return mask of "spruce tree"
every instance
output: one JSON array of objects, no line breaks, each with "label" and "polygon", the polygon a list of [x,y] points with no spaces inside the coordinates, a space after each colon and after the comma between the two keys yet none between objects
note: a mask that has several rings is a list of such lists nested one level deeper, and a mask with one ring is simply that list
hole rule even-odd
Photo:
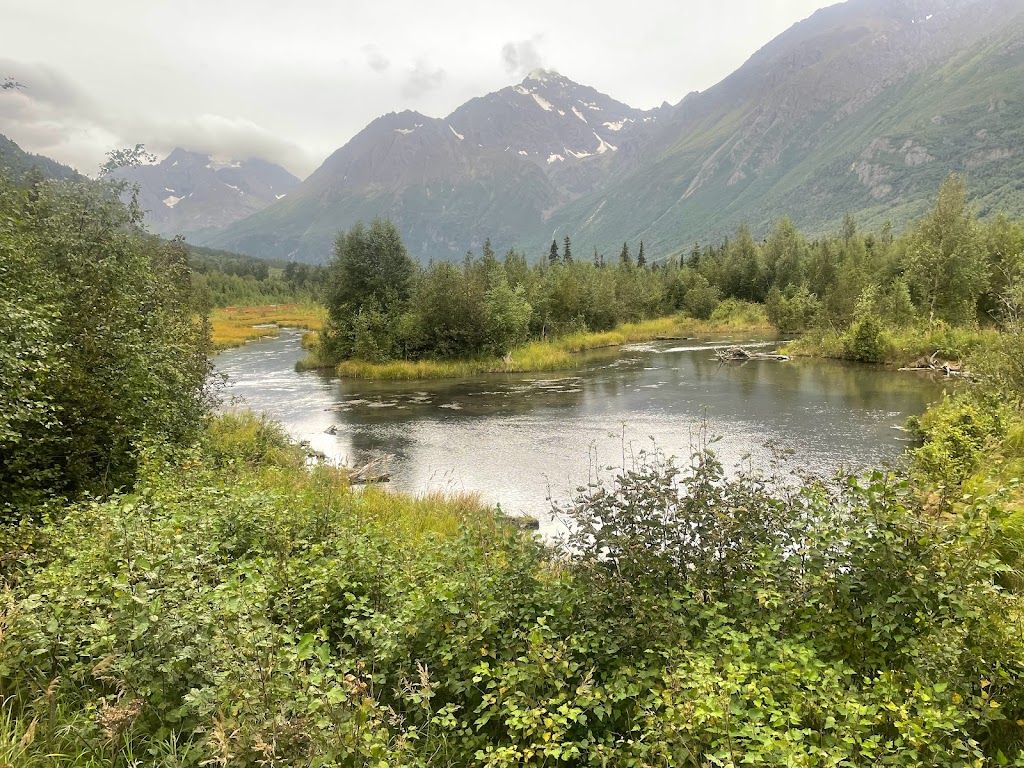
[{"label": "spruce tree", "polygon": [[644,244],[641,240],[637,260],[637,265],[641,268],[645,268],[647,264],[645,253]]},{"label": "spruce tree", "polygon": [[558,247],[557,242],[553,240],[550,248],[549,255],[549,263],[553,265],[557,263],[559,259]]},{"label": "spruce tree", "polygon": [[[689,258],[688,265],[693,268],[697,268],[700,263],[702,252],[699,242],[695,242]],[[682,265],[683,258],[681,256],[681,267]]]},{"label": "spruce tree", "polygon": [[622,250],[620,254],[620,265],[624,267],[632,267],[632,258],[629,250],[628,243],[624,242]]},{"label": "spruce tree", "polygon": [[562,260],[563,258],[563,263],[568,264],[572,263],[573,260],[571,250],[571,243],[568,234],[564,239],[563,253]]},{"label": "spruce tree", "polygon": [[597,248],[594,245],[593,263],[595,267],[601,266],[601,261],[600,261]]}]

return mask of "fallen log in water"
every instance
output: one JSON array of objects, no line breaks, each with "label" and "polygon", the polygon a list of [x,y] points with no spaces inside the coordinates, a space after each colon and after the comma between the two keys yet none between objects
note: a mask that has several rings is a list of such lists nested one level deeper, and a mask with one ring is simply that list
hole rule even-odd
[{"label": "fallen log in water", "polygon": [[744,362],[753,360],[786,361],[790,359],[788,356],[772,353],[751,352],[740,346],[733,346],[717,351],[717,359],[722,362]]},{"label": "fallen log in water", "polygon": [[940,359],[937,352],[929,356],[921,358],[908,366],[900,368],[900,372],[919,372],[938,373],[948,377],[961,377],[967,379],[974,378],[970,372],[964,369],[960,362]]}]

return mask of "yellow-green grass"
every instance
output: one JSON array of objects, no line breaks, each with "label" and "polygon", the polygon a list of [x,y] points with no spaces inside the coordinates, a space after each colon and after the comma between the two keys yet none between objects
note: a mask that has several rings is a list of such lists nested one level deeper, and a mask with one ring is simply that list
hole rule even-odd
[{"label": "yellow-green grass", "polygon": [[[881,334],[885,357],[883,363],[892,367],[902,367],[910,365],[922,358],[934,355],[947,361],[961,361],[998,338],[998,331],[947,327],[941,326],[933,328],[919,327],[883,330]],[[846,349],[844,335],[834,332],[809,334],[787,344],[781,351],[785,354],[793,356],[850,359]]]},{"label": "yellow-green grass", "polygon": [[506,527],[504,520],[476,494],[454,494],[434,493],[420,496],[391,492],[386,485],[376,484],[355,487],[352,483],[353,469],[324,463],[308,464],[304,449],[290,438],[278,422],[249,410],[218,414],[207,427],[206,451],[218,466],[235,471],[236,484],[250,480],[258,481],[259,487],[280,493],[282,499],[288,499],[287,514],[294,516],[313,510],[328,510],[342,518],[356,522],[362,527],[371,527],[406,541],[416,541],[428,536],[455,536],[462,526],[470,524]]},{"label": "yellow-green grass", "polygon": [[[580,353],[647,341],[672,339],[726,332],[763,332],[772,330],[766,322],[742,322],[730,317],[717,320],[703,321],[677,316],[671,316],[635,323],[623,324],[610,331],[594,333],[577,333],[549,340],[532,342],[515,349],[506,357],[484,357],[471,359],[400,361],[373,363],[355,359],[343,361],[336,368],[338,375],[345,378],[391,380],[410,380],[455,378],[497,373],[544,372],[575,369],[581,362]],[[300,363],[300,369],[319,367],[314,356]]]},{"label": "yellow-green grass", "polygon": [[281,327],[291,327],[318,331],[322,326],[327,313],[321,306],[281,305],[266,305],[249,307],[231,307],[212,310],[210,317],[212,342],[215,350],[220,350],[241,346],[250,341],[277,336]]}]

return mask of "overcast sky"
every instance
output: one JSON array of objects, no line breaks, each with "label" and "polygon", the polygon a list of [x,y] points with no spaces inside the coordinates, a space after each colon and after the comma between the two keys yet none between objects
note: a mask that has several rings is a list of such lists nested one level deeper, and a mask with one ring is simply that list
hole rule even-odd
[{"label": "overcast sky", "polygon": [[707,89],[737,68],[759,47],[830,0],[594,0],[587,2],[556,0],[379,0],[359,3],[339,0],[0,0],[0,78],[12,77],[26,86],[21,92],[0,91],[0,131],[29,151],[45,154],[92,174],[110,149],[142,143],[159,155],[179,146],[227,157],[259,156],[279,162],[303,178],[375,117],[408,108],[441,118],[472,97],[518,82],[533,68],[547,67],[636,107],[651,108],[665,101],[676,103],[690,91]]}]

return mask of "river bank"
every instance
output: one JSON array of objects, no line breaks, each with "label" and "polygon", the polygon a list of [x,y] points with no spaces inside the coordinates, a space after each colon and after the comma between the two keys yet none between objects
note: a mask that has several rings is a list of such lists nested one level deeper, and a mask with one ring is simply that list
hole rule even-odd
[{"label": "river bank", "polygon": [[335,366],[318,358],[315,347],[310,355],[297,363],[297,370],[317,370],[332,369],[341,377],[350,379],[403,381],[459,378],[483,374],[570,371],[579,367],[583,360],[582,353],[653,341],[677,340],[717,334],[740,334],[745,335],[770,334],[774,331],[762,315],[748,313],[704,321],[677,315],[621,325],[610,331],[578,333],[552,339],[531,342],[513,350],[505,356],[449,360],[427,359],[411,361],[405,360],[376,363],[359,360],[346,360]]},{"label": "river bank", "polygon": [[894,329],[863,321],[844,333],[829,331],[811,331],[785,344],[779,352],[794,357],[825,358],[879,364],[891,368],[913,367],[916,362],[928,357],[949,361],[961,362],[979,350],[998,342],[999,332],[991,329],[953,328],[939,323],[934,328],[914,327]]}]

